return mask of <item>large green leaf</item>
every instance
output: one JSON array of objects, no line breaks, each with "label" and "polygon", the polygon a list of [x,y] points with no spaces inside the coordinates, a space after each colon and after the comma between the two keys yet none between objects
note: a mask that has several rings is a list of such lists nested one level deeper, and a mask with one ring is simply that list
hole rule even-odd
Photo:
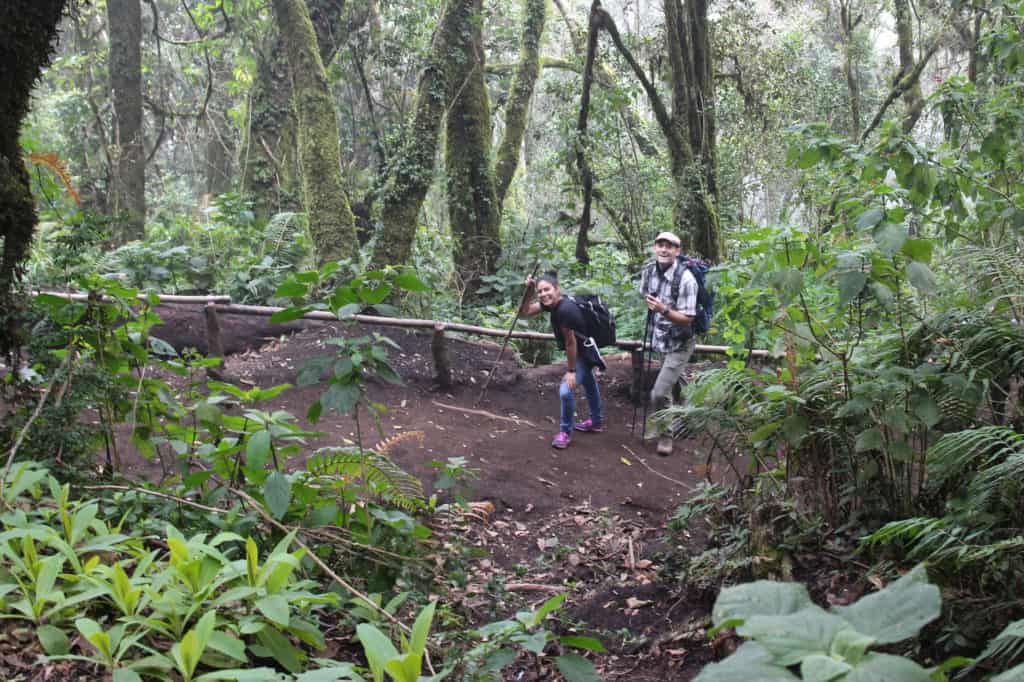
[{"label": "large green leaf", "polygon": [[754,642],[746,642],[732,655],[720,663],[713,663],[705,666],[696,678],[694,682],[799,682],[800,678],[796,677],[785,668],[772,664],[772,657],[767,651]]},{"label": "large green leaf", "polygon": [[275,660],[292,674],[301,672],[306,654],[294,646],[287,637],[273,627],[267,626],[256,633],[258,640],[272,655]]},{"label": "large green leaf", "polygon": [[908,237],[908,230],[905,225],[885,222],[879,225],[873,232],[873,236],[881,252],[888,256],[890,256],[900,251]]},{"label": "large green leaf", "polygon": [[845,674],[851,670],[851,666],[845,662],[823,654],[814,654],[804,658],[801,662],[800,667],[801,676],[804,682],[829,682]]},{"label": "large green leaf", "polygon": [[591,662],[578,654],[568,654],[557,656],[555,660],[557,666],[567,682],[602,682]]},{"label": "large green leaf", "polygon": [[276,519],[281,519],[288,510],[291,499],[291,484],[287,476],[279,471],[274,471],[267,479],[264,485],[264,498],[271,515]]},{"label": "large green leaf", "polygon": [[290,618],[290,611],[287,599],[281,595],[275,594],[263,598],[257,601],[255,605],[260,612],[270,620],[282,627],[288,627]]},{"label": "large green leaf", "polygon": [[938,617],[941,611],[941,597],[939,589],[927,582],[927,575],[922,564],[879,592],[863,597],[850,606],[836,607],[835,612],[853,626],[857,631],[872,637],[880,644],[895,643],[916,635],[923,626]]},{"label": "large green leaf", "polygon": [[826,612],[819,607],[813,605],[795,613],[774,616],[760,615],[750,617],[741,625],[737,627],[737,633],[744,637],[755,639],[766,650],[773,655],[775,663],[786,666],[798,664],[804,657],[814,654],[828,655],[837,633],[850,626],[841,618]]},{"label": "large green leaf", "polygon": [[916,663],[906,658],[886,654],[872,653],[866,656],[864,660],[857,664],[842,680],[848,682],[929,682],[931,678],[927,670]]},{"label": "large green leaf", "polygon": [[845,305],[857,297],[864,288],[866,284],[868,277],[867,273],[856,271],[841,272],[838,276],[839,300],[840,305]]},{"label": "large green leaf", "polygon": [[936,283],[934,275],[929,267],[923,262],[914,261],[907,264],[906,269],[907,278],[913,286],[923,293],[928,293],[933,292],[936,288]]},{"label": "large green leaf", "polygon": [[357,634],[362,645],[375,682],[383,682],[384,676],[384,669],[388,661],[399,656],[398,652],[391,641],[372,624],[364,623],[357,626]]},{"label": "large green leaf", "polygon": [[718,626],[725,622],[737,619],[744,620],[756,615],[784,615],[793,613],[813,605],[804,585],[797,583],[782,583],[770,581],[756,581],[726,588],[721,591],[713,607],[712,616],[713,623]]},{"label": "large green leaf", "polygon": [[70,641],[66,634],[60,629],[52,625],[43,625],[38,628],[36,632],[44,651],[51,656],[64,655],[70,652]]},{"label": "large green leaf", "polygon": [[352,410],[359,398],[359,390],[357,386],[353,384],[346,384],[332,383],[321,397],[320,401],[325,409],[334,410],[338,415],[343,416]]}]

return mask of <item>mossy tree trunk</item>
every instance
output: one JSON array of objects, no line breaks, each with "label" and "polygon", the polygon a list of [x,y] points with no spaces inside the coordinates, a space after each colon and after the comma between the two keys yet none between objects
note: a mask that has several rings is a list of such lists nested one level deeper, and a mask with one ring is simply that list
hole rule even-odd
[{"label": "mossy tree trunk", "polygon": [[670,60],[673,103],[672,125],[684,132],[685,139],[672,138],[670,145],[672,174],[676,181],[677,197],[674,213],[674,223],[686,252],[697,254],[716,262],[721,256],[717,177],[715,99],[711,44],[707,18],[708,0],[665,0],[666,34]]},{"label": "mossy tree trunk", "polygon": [[264,220],[279,211],[298,208],[301,203],[298,198],[300,192],[297,154],[296,125],[292,104],[292,90],[287,68],[286,50],[279,37],[257,58],[255,82],[249,104],[248,119],[240,149],[239,163],[242,169],[242,190],[253,199],[255,214]]},{"label": "mossy tree trunk", "polygon": [[499,205],[503,205],[508,188],[515,174],[518,164],[534,87],[540,71],[540,46],[545,23],[547,0],[524,0],[525,13],[521,41],[520,59],[515,71],[505,107],[505,131],[496,156],[494,178]]},{"label": "mossy tree trunk", "polygon": [[[900,61],[900,73],[896,80],[902,79],[912,73],[915,68],[913,26],[910,6],[908,0],[894,0],[894,4]],[[910,134],[923,112],[924,104],[921,86],[919,80],[915,80],[907,90],[904,96],[907,108],[903,118],[902,127],[904,133]]]},{"label": "mossy tree trunk", "polygon": [[326,74],[305,0],[272,0],[282,39],[286,48],[292,81],[294,107],[298,122],[298,148],[303,180],[304,204],[307,212],[311,236],[317,252],[317,260],[321,264],[342,258],[358,258],[358,248],[353,217],[341,174],[340,143],[335,111],[328,87]]},{"label": "mossy tree trunk", "polygon": [[3,94],[0,98],[0,232],[2,251],[0,260],[0,352],[8,352],[16,345],[12,291],[29,250],[37,218],[30,183],[30,177],[22,161],[19,135],[22,122],[28,111],[33,84],[48,61],[57,33],[57,26],[66,4],[66,0],[6,0],[0,3],[0,90]]},{"label": "mossy tree trunk", "polygon": [[501,250],[500,233],[501,209],[495,189],[492,156],[490,109],[484,74],[484,60],[482,30],[482,0],[472,0],[469,30],[461,32],[451,50],[452,75],[448,81],[449,105],[446,120],[446,143],[445,158],[447,182],[447,204],[454,245],[453,261],[466,296],[472,297],[482,283],[481,277],[494,273]]},{"label": "mossy tree trunk", "polygon": [[433,177],[439,129],[444,114],[450,69],[448,50],[460,40],[459,36],[470,31],[469,22],[473,15],[474,0],[448,0],[433,35],[431,47],[418,83],[416,100],[411,119],[407,126],[400,152],[393,161],[388,179],[382,193],[382,228],[373,258],[373,266],[380,267],[390,264],[408,264],[411,260],[419,213]]},{"label": "mossy tree trunk", "polygon": [[[242,190],[253,198],[256,215],[266,219],[278,211],[297,209],[301,204],[301,176],[298,156],[297,121],[292,104],[292,88],[288,70],[287,53],[279,30],[275,30],[267,49],[259,51],[257,58],[257,74],[249,107],[249,118],[243,137],[239,162],[243,170]],[[336,55],[346,31],[346,8],[349,3],[344,0],[307,0],[308,11],[317,37],[317,46],[325,68]]]},{"label": "mossy tree trunk", "polygon": [[121,242],[144,238],[146,208],[145,187],[145,161],[143,121],[141,38],[142,29],[140,0],[107,0],[108,31],[110,36],[108,66],[114,113],[113,132],[114,157],[113,188],[110,206],[113,215],[118,217],[119,233],[114,239]]},{"label": "mossy tree trunk", "polygon": [[664,0],[667,51],[669,59],[672,102],[671,112],[659,92],[623,41],[611,16],[603,9],[599,0],[593,0],[591,30],[606,30],[644,88],[656,119],[666,140],[672,177],[675,185],[674,224],[685,252],[717,262],[721,257],[715,140],[714,84],[707,16],[707,0]]}]

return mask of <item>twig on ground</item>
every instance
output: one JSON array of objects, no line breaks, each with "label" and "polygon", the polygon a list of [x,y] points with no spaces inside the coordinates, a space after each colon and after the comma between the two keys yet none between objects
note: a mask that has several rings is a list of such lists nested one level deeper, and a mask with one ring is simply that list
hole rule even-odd
[{"label": "twig on ground", "polygon": [[684,488],[689,491],[693,491],[693,487],[679,480],[666,475],[654,469],[649,465],[647,463],[645,459],[639,456],[627,446],[623,443],[622,447],[631,455],[640,462],[643,466],[656,475]]},{"label": "twig on ground", "polygon": [[533,423],[528,420],[522,418],[501,416],[485,410],[472,409],[463,407],[445,404],[435,400],[431,400],[432,404],[443,408],[461,412],[514,423],[518,425],[523,425],[531,427],[536,427]]},{"label": "twig on ground", "polygon": [[568,589],[562,586],[558,586],[535,583],[507,583],[503,586],[507,592],[535,592],[558,593],[564,592]]}]

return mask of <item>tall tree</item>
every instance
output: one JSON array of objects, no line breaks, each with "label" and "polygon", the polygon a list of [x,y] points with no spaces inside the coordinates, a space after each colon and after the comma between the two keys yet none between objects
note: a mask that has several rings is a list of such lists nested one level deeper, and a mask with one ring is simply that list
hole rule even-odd
[{"label": "tall tree", "polygon": [[[243,170],[242,184],[244,191],[254,199],[257,214],[265,218],[297,201],[301,178],[297,153],[297,120],[293,109],[291,80],[288,76],[287,53],[280,31],[275,26],[268,47],[257,51],[256,76],[249,108],[249,119],[245,128],[240,160]],[[344,0],[307,0],[306,4],[316,35],[321,60],[325,67],[333,60],[346,35],[346,24],[351,3]]]},{"label": "tall tree", "polygon": [[310,231],[316,250],[318,262],[323,263],[342,258],[357,258],[358,249],[353,216],[342,178],[340,144],[335,110],[327,84],[327,78],[305,0],[272,0],[282,38],[287,50],[293,90],[293,102],[298,121],[299,158],[302,170],[304,202],[308,216]]},{"label": "tall tree", "polygon": [[[900,65],[898,80],[914,72],[915,66],[913,27],[911,12],[908,0],[894,0]],[[903,120],[902,127],[904,132],[909,134],[922,114],[924,105],[919,79],[912,83],[904,94],[907,107]]]},{"label": "tall tree", "polygon": [[0,260],[0,314],[4,318],[0,327],[0,351],[10,351],[16,344],[13,322],[12,290],[28,252],[37,220],[29,175],[22,160],[19,137],[22,122],[28,111],[32,87],[49,59],[57,33],[58,23],[68,0],[7,0],[0,4],[0,92],[5,93],[0,99],[0,235],[3,239]]},{"label": "tall tree", "polygon": [[484,74],[484,58],[482,28],[482,0],[472,0],[469,30],[461,32],[451,50],[452,76],[447,80],[449,105],[446,120],[445,164],[447,180],[447,204],[454,245],[454,263],[466,296],[473,296],[482,282],[481,278],[494,272],[501,252],[500,234],[501,208],[495,188],[492,158],[490,108]]},{"label": "tall tree", "polygon": [[[591,9],[590,31],[592,36],[588,43],[587,68],[584,75],[584,99],[589,100],[589,84],[597,46],[596,33],[601,30],[607,31],[616,47],[629,64],[645,91],[667,144],[671,172],[675,188],[674,223],[686,251],[716,261],[721,257],[716,158],[715,97],[709,29],[707,0],[663,0],[672,102],[671,112],[658,90],[622,39],[614,20],[603,8],[599,0],[594,0]],[[578,258],[582,247],[585,255],[586,233],[589,228],[589,206],[592,199],[592,180],[589,169],[581,167],[584,184],[584,208],[580,226],[581,238],[577,245]],[[585,108],[581,105],[579,129],[585,133],[586,125]]]},{"label": "tall tree", "polygon": [[373,259],[374,266],[379,267],[389,264],[404,264],[410,262],[419,213],[433,177],[439,128],[444,114],[451,68],[448,52],[461,35],[470,31],[469,23],[473,15],[474,0],[448,0],[433,35],[430,49],[418,81],[416,100],[411,118],[406,128],[400,152],[391,164],[391,171],[382,193],[382,227]]},{"label": "tall tree", "polygon": [[116,151],[115,167],[112,177],[114,185],[110,205],[112,212],[121,218],[119,240],[124,241],[143,238],[144,234],[146,211],[145,184],[145,153],[144,148],[141,45],[142,25],[140,0],[107,0],[108,29],[110,38],[108,65],[114,112],[113,141]]},{"label": "tall tree", "polygon": [[505,106],[505,132],[497,152],[495,163],[495,190],[500,204],[504,203],[505,197],[518,165],[534,88],[540,69],[540,47],[545,25],[547,0],[524,0],[524,16],[520,47],[520,56]]}]

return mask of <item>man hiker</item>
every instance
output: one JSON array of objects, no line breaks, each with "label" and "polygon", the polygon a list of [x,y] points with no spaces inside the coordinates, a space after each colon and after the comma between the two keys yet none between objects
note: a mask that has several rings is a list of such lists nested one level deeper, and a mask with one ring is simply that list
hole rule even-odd
[{"label": "man hiker", "polygon": [[[679,237],[671,232],[663,231],[655,239],[653,249],[654,259],[646,263],[642,271],[640,288],[652,320],[647,323],[652,324],[651,339],[653,350],[662,354],[661,367],[650,395],[650,404],[655,411],[663,409],[671,403],[673,390],[697,343],[690,325],[697,313],[698,282],[688,268],[678,260],[681,243]],[[673,444],[669,426],[664,424],[652,424],[650,429],[645,423],[644,439],[658,437],[656,452],[665,456],[672,454]],[[674,288],[678,293],[673,299]]]},{"label": "man hiker", "polygon": [[[587,327],[585,318],[579,306],[561,291],[555,271],[548,271],[535,280],[530,276],[525,283],[529,293],[523,300],[520,310],[522,316],[531,316],[547,310],[550,314],[550,322],[559,348],[565,350],[568,365],[559,387],[560,409],[560,429],[552,441],[552,447],[563,450],[571,444],[571,431],[600,433],[604,430],[601,399],[594,371],[595,366],[604,369],[604,364],[592,340],[587,338]],[[589,409],[589,418],[575,424],[575,391],[577,383],[583,386]],[[537,298],[532,297],[535,291]]]}]

